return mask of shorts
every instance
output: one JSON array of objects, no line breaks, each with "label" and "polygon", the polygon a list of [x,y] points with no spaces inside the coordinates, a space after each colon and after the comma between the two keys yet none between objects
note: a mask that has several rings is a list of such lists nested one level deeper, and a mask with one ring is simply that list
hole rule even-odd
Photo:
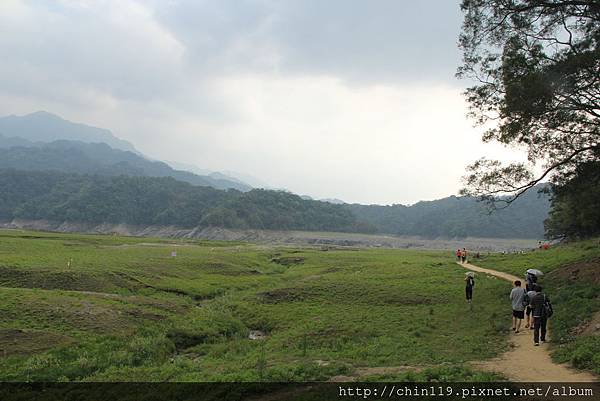
[{"label": "shorts", "polygon": [[526,310],[525,312],[527,316],[530,316],[532,312],[532,310],[530,306],[528,306],[527,305]]},{"label": "shorts", "polygon": [[523,319],[524,317],[524,311],[519,311],[513,310],[513,317],[520,319]]}]

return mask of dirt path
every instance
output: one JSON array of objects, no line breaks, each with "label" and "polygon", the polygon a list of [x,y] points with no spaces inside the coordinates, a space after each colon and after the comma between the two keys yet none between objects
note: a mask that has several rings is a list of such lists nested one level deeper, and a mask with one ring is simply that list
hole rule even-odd
[{"label": "dirt path", "polygon": [[[474,366],[501,373],[512,381],[523,382],[595,382],[599,379],[589,373],[575,371],[563,364],[556,364],[551,359],[548,348],[548,344],[542,344],[538,347],[533,346],[533,332],[526,328],[517,334],[511,333],[513,348],[499,357],[491,360],[472,363]],[[520,279],[510,274],[476,266],[469,263],[460,264],[467,269],[495,276],[511,282]]]}]

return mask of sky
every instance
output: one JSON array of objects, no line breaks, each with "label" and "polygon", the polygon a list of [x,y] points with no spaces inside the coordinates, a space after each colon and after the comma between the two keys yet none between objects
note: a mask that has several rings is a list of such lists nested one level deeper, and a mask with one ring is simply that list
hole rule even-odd
[{"label": "sky", "polygon": [[462,57],[456,44],[462,20],[458,1],[444,0],[421,2],[402,0],[146,0],[0,0],[0,115],[21,114],[44,110],[73,121],[109,129],[117,136],[132,142],[137,149],[151,158],[178,162],[216,171],[234,171],[255,177],[272,186],[315,198],[337,198],[354,204],[408,204],[457,194],[466,165],[483,156],[508,160],[525,159],[519,151],[481,142],[482,128],[473,127],[462,92],[468,83],[454,78]]}]

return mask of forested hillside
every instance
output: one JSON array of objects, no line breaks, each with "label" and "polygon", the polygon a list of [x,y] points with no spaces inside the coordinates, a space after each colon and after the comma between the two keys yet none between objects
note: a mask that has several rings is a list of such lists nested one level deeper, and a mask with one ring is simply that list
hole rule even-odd
[{"label": "forested hillside", "polygon": [[167,177],[148,177],[85,175],[51,171],[26,171],[7,169],[0,171],[0,220],[20,219],[104,223],[125,223],[139,225],[163,225],[187,227],[208,226],[249,229],[326,231],[378,233],[401,235],[416,235],[428,237],[463,237],[470,236],[512,238],[537,238],[543,235],[543,221],[547,214],[548,200],[530,195],[507,209],[488,216],[484,206],[472,199],[452,197],[430,202],[421,202],[412,206],[386,206],[340,205],[304,199],[288,192],[264,190],[238,191],[196,186]]},{"label": "forested hillside", "polygon": [[165,177],[172,177],[178,180],[201,186],[209,186],[219,189],[227,189],[231,188],[246,191],[252,188],[240,181],[228,180],[223,177],[202,176],[186,171],[176,170],[163,162],[149,160],[133,152],[114,149],[103,143],[86,143],[78,141],[59,140],[48,143],[30,143],[26,146],[15,146],[19,138],[0,138],[0,168],[12,168],[20,170],[54,170],[68,172],[88,173],[102,175],[119,175]]},{"label": "forested hillside", "polygon": [[[543,221],[547,218],[550,203],[548,194],[540,193],[536,190],[532,190],[517,200],[508,208],[496,210],[491,214],[484,203],[478,202],[473,198],[452,196],[440,200],[419,202],[413,206],[395,205],[389,206],[367,205],[346,205],[359,219],[377,227],[378,232],[402,235],[416,235],[433,238],[440,237],[463,237],[467,236],[509,238],[538,238],[543,237],[544,233]],[[538,191],[543,186],[538,186]]]},{"label": "forested hillside", "polygon": [[209,226],[264,229],[299,230],[364,231],[350,211],[328,203],[316,201],[304,201],[298,196],[286,192],[255,190],[245,193],[235,190],[224,191],[208,187],[194,186],[169,177],[161,178],[116,176],[80,175],[55,172],[34,172],[10,170],[0,170],[0,219],[7,220],[16,218],[99,223],[124,223],[140,225],[172,225],[184,227]]}]

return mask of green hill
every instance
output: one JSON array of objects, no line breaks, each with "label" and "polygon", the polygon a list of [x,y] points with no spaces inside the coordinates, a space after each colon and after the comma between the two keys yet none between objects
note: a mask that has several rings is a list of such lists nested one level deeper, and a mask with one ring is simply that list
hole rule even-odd
[{"label": "green hill", "polygon": [[[255,189],[247,192],[232,190],[225,191],[203,186],[196,186],[168,177],[155,177],[76,174],[53,171],[29,171],[6,169],[0,171],[0,219],[7,221],[17,218],[21,219],[97,223],[123,223],[139,225],[162,225],[188,227],[218,227],[250,229],[326,231],[400,234],[430,237],[462,237],[469,236],[515,238],[537,238],[542,236],[545,200],[530,195],[507,209],[492,215],[486,214],[484,206],[472,199],[452,197],[430,202],[424,202],[411,206],[380,206],[340,205],[305,199],[287,192]],[[76,162],[72,167],[74,171],[93,172],[94,166],[78,170]],[[40,160],[40,165],[51,165],[50,161]],[[103,173],[102,166],[97,166],[97,173]],[[6,160],[0,157],[0,166]],[[17,155],[17,160],[24,160]]]},{"label": "green hill", "polygon": [[378,232],[402,235],[415,235],[432,238],[443,237],[464,237],[468,236],[481,237],[514,238],[541,238],[544,234],[543,222],[548,216],[550,203],[548,194],[540,193],[536,191],[544,187],[540,186],[518,198],[509,208],[500,209],[490,213],[485,205],[470,197],[457,197],[453,196],[433,201],[419,202],[411,206],[398,205],[386,206],[353,204],[344,206],[359,218],[358,219],[376,227]]},{"label": "green hill", "polygon": [[9,146],[16,142],[18,138],[0,138],[0,168],[12,168],[20,170],[32,170],[39,171],[50,170],[115,176],[120,175],[138,176],[169,177],[195,185],[208,186],[219,189],[236,189],[242,191],[250,191],[251,187],[239,181],[230,180],[220,176],[202,176],[189,172],[174,169],[164,162],[149,160],[138,154],[133,152],[114,149],[103,143],[86,143],[78,141],[59,140],[48,143],[30,143],[26,146]]},{"label": "green hill", "polygon": [[209,226],[263,229],[327,231],[364,231],[350,211],[328,203],[313,201],[305,201],[293,194],[278,191],[254,190],[245,193],[237,190],[218,190],[210,187],[196,186],[170,178],[87,175],[71,174],[48,171],[42,172],[34,171],[0,170],[0,219],[9,220],[14,218],[99,223],[124,223],[140,225],[174,225],[184,227]]}]

